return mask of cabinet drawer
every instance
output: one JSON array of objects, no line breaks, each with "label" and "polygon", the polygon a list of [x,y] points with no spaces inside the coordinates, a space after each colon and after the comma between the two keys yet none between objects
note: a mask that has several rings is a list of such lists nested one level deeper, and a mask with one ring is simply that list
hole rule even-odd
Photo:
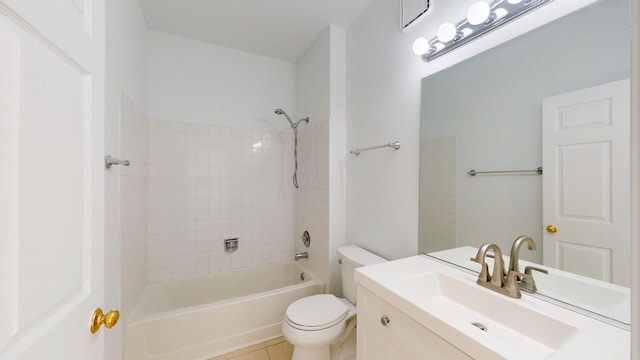
[{"label": "cabinet drawer", "polygon": [[[472,358],[411,318],[396,308],[361,286],[359,286],[357,303],[358,319],[358,333],[362,327],[376,329],[368,334],[378,334],[381,342],[394,349],[406,359],[427,359],[431,360],[446,359],[461,359],[468,360]],[[388,323],[384,326],[381,321],[382,318],[388,318]]]}]

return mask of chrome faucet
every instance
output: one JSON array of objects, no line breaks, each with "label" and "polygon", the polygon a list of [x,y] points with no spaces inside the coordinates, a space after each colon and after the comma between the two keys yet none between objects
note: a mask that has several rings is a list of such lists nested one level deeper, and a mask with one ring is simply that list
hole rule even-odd
[{"label": "chrome faucet", "polygon": [[296,253],[294,259],[296,260],[294,261],[299,261],[299,260],[308,258],[308,252],[303,252],[301,253]]},{"label": "chrome faucet", "polygon": [[[477,284],[484,287],[510,297],[516,298],[520,298],[521,294],[516,279],[519,273],[516,271],[510,271],[507,276],[504,266],[501,249],[495,244],[485,243],[479,249],[475,258],[471,258],[470,260],[481,264],[482,269],[478,277]],[[494,254],[494,265],[492,275],[489,276],[488,264],[484,261],[489,250],[492,250]]]}]

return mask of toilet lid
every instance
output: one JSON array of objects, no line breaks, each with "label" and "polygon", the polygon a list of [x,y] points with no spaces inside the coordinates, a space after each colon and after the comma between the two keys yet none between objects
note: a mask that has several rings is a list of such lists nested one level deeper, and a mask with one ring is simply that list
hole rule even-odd
[{"label": "toilet lid", "polygon": [[289,321],[293,323],[307,328],[320,327],[325,327],[330,326],[340,321],[346,316],[348,309],[344,303],[337,299],[334,295],[328,294],[319,294],[300,299],[292,303],[286,310],[286,316]]}]

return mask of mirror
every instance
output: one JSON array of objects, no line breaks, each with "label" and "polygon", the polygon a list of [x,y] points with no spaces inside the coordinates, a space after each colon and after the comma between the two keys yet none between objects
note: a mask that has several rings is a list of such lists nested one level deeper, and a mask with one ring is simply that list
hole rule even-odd
[{"label": "mirror", "polygon": [[[514,240],[520,235],[529,235],[536,240],[537,251],[520,250],[520,260],[552,268],[562,262],[562,271],[550,271],[583,281],[581,286],[564,286],[565,292],[575,288],[576,298],[590,297],[589,293],[577,293],[587,288],[603,291],[598,297],[612,297],[609,290],[621,295],[623,305],[615,303],[615,314],[560,295],[542,285],[548,277],[534,272],[534,278],[540,279],[537,293],[568,302],[622,322],[629,323],[628,291],[630,267],[629,218],[623,213],[604,219],[585,214],[573,216],[578,228],[591,220],[617,223],[621,244],[608,256],[606,246],[547,242],[554,235],[546,231],[548,221],[544,212],[552,201],[543,201],[544,186],[549,188],[547,180],[561,173],[558,163],[550,167],[544,153],[558,153],[544,148],[548,142],[543,136],[543,118],[549,113],[542,107],[568,94],[583,94],[586,89],[630,78],[630,47],[629,0],[605,0],[571,14],[423,79],[421,104],[419,252],[444,257],[451,255],[451,249],[466,249],[475,256],[475,249],[485,242],[497,243],[507,257]],[[617,179],[623,184],[587,181],[591,176],[582,174],[572,180],[566,176],[561,179],[563,202],[568,197],[580,198],[593,193],[591,185],[609,189],[615,194],[611,198],[599,197],[600,205],[609,211],[619,203],[628,208],[629,196],[619,196],[618,191],[629,187],[629,176]],[[545,167],[542,176],[532,172],[468,175],[469,170],[491,171],[533,170],[541,166]],[[576,113],[576,127],[583,127],[580,121],[598,112],[597,107],[586,106]],[[459,257],[461,266],[478,270],[466,254]],[[611,159],[618,157],[596,149],[585,153]],[[559,236],[568,226],[557,224]],[[554,212],[567,215],[568,206]],[[586,225],[579,231],[594,234]],[[595,205],[585,200],[581,209]],[[631,150],[624,144],[624,151],[627,157]],[[564,161],[572,157],[565,154]]]}]

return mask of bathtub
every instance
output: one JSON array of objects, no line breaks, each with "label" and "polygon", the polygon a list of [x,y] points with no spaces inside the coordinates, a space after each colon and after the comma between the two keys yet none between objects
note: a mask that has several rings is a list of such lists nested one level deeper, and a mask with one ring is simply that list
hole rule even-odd
[{"label": "bathtub", "polygon": [[281,325],[287,305],[298,299],[323,292],[325,285],[293,261],[252,268],[225,272],[201,277],[159,282],[147,285],[128,323],[125,334],[125,360],[153,359],[158,360],[188,360],[205,359],[277,337],[281,335]]}]

